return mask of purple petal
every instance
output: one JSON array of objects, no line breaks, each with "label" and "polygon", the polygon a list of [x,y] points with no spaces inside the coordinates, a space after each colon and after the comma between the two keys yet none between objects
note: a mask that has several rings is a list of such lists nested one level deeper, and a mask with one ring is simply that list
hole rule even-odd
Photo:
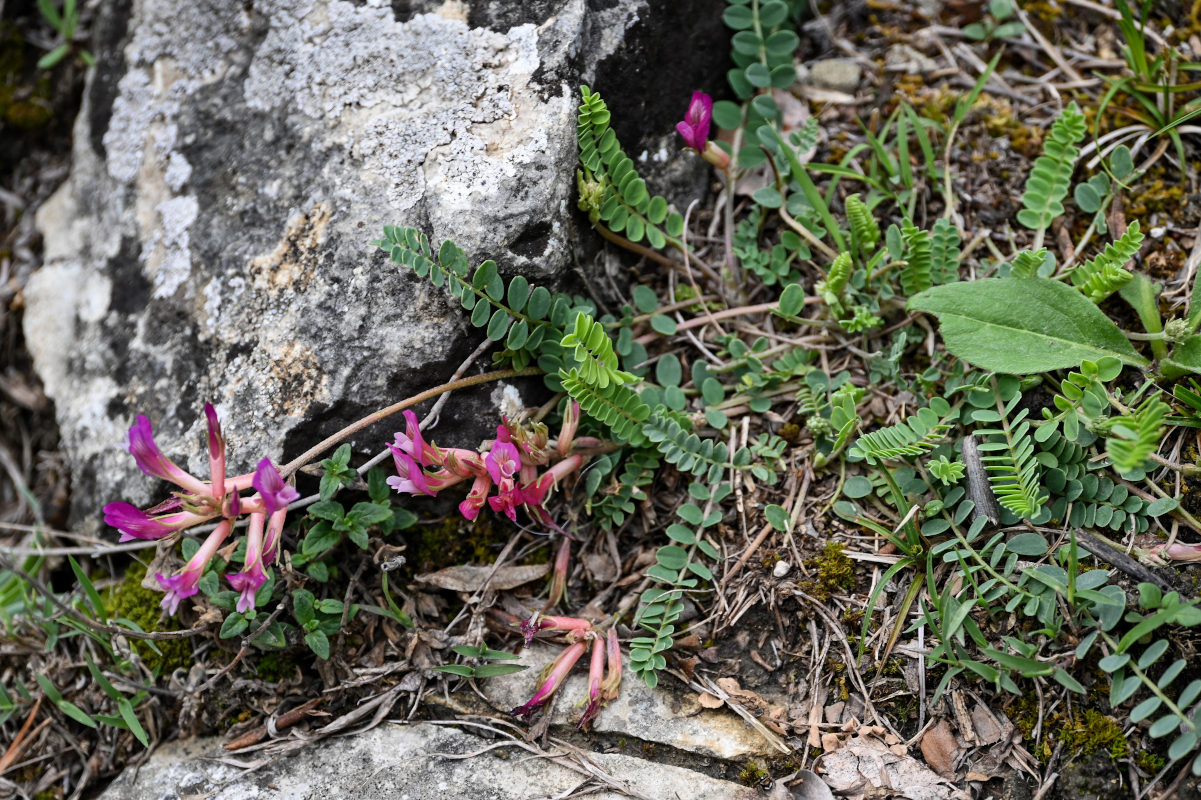
[{"label": "purple petal", "polygon": [[277,469],[268,458],[263,458],[257,466],[252,485],[261,494],[267,514],[272,514],[281,508],[286,508],[288,504],[300,497],[299,492],[294,488],[286,484]]},{"label": "purple petal", "polygon": [[137,507],[124,502],[113,502],[103,507],[105,523],[119,530],[122,534],[121,542],[137,539],[150,540],[160,539],[172,533],[172,528],[159,522]]}]

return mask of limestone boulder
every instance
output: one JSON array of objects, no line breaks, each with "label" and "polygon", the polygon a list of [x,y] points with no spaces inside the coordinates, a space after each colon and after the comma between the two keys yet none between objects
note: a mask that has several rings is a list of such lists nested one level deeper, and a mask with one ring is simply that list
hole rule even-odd
[{"label": "limestone boulder", "polygon": [[[218,0],[202,4],[173,0],[114,0],[100,5],[90,50],[99,56],[78,117],[70,178],[38,214],[45,262],[25,289],[25,336],[58,418],[73,474],[73,518],[86,529],[99,523],[98,506],[115,499],[146,503],[159,494],[122,449],[135,414],[150,416],[165,452],[203,472],[201,404],[212,401],[222,417],[235,471],[247,471],[263,456],[284,460],[365,413],[443,382],[482,339],[438,290],[397,268],[368,244],[386,224],[406,224],[463,246],[473,261],[494,257],[507,274],[523,273],[533,281],[586,288],[590,260],[577,253],[588,224],[574,207],[574,116],[580,82],[605,91],[627,150],[662,180],[659,191],[694,193],[706,172],[694,159],[680,159],[672,128],[694,88],[720,86],[727,47],[719,0],[660,3],[643,0],[586,0],[398,2],[323,0]],[[474,444],[498,419],[488,390],[453,400],[432,437],[449,444]],[[360,439],[383,442],[395,425],[384,423]],[[582,260],[585,275],[569,274]]]}]

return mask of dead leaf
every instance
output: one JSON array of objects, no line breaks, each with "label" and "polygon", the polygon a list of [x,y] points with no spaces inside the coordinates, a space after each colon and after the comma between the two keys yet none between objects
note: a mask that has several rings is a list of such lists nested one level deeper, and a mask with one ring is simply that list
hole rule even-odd
[{"label": "dead leaf", "polygon": [[440,589],[459,592],[475,592],[480,590],[486,582],[490,589],[501,591],[515,588],[529,582],[545,577],[552,566],[548,563],[536,565],[500,567],[493,571],[493,566],[480,566],[464,565],[445,568],[437,572],[417,576],[417,580]]},{"label": "dead leaf", "polygon": [[948,723],[945,719],[940,721],[923,735],[920,745],[925,760],[934,770],[945,777],[951,777],[954,773],[955,763],[960,753],[960,748]]},{"label": "dead leaf", "polygon": [[[802,769],[795,775],[799,782],[794,784],[791,788],[791,800],[835,800],[830,788],[811,770]],[[790,795],[781,795],[785,798]]]},{"label": "dead leaf", "polygon": [[724,705],[724,701],[714,695],[707,692],[701,692],[698,697],[698,701],[701,706],[708,709],[717,709]]},{"label": "dead leaf", "polygon": [[728,694],[737,694],[741,692],[741,688],[740,685],[736,679],[729,677],[725,677],[715,680],[718,687]]},{"label": "dead leaf", "polygon": [[[972,710],[971,719],[977,740],[980,744],[987,745],[996,743],[1005,737],[1004,724],[1000,723],[991,711],[981,703],[977,703]],[[1006,720],[1010,727],[1013,725]]]}]

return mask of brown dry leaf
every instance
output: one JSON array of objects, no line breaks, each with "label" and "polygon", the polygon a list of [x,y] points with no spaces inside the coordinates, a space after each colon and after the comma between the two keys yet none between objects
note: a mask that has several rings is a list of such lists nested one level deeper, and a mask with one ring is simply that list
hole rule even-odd
[{"label": "brown dry leaf", "polygon": [[500,567],[493,570],[493,566],[479,566],[463,565],[445,568],[436,572],[417,576],[417,580],[445,590],[461,592],[475,592],[481,589],[487,580],[488,588],[500,591],[512,589],[532,581],[545,577],[552,567],[549,563],[536,565]]},{"label": "brown dry leaf", "polygon": [[854,736],[841,748],[824,756],[821,762],[825,782],[836,792],[853,800],[861,800],[868,796],[876,797],[877,790],[886,789],[892,792],[892,797],[910,800],[968,800],[968,796],[912,757],[894,753],[880,740],[874,737]]},{"label": "brown dry leaf", "polygon": [[731,677],[724,677],[716,680],[716,683],[718,687],[728,694],[737,694],[741,692],[741,687],[737,680]]},{"label": "brown dry leaf", "polygon": [[1013,727],[1006,719],[1004,723],[999,722],[994,714],[982,704],[977,702],[971,711],[971,719],[977,741],[981,744],[986,745],[995,743],[1006,737],[1005,727]]},{"label": "brown dry leaf", "polygon": [[923,735],[920,745],[922,753],[927,763],[937,772],[945,777],[951,777],[954,773],[955,763],[960,753],[960,748],[948,723],[945,719],[940,721]]},{"label": "brown dry leaf", "polygon": [[714,695],[707,692],[703,692],[698,695],[698,701],[701,706],[708,709],[717,709],[724,705],[724,701]]}]

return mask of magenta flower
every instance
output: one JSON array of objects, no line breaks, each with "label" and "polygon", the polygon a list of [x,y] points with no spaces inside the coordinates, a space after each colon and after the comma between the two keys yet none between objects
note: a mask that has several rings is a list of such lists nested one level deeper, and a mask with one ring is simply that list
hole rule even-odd
[{"label": "magenta flower", "polygon": [[267,576],[263,568],[263,536],[266,517],[263,513],[251,513],[249,520],[246,538],[247,543],[244,561],[244,568],[241,572],[225,575],[234,591],[242,592],[236,607],[237,612],[245,613],[255,606],[255,593],[266,582]]},{"label": "magenta flower", "polygon": [[254,488],[261,495],[265,510],[268,515],[273,514],[280,508],[286,508],[288,504],[299,498],[299,492],[293,487],[287,484],[269,458],[263,458],[257,465],[252,484]]},{"label": "magenta flower", "polygon": [[407,410],[402,413],[406,421],[406,429],[404,433],[399,432],[395,434],[395,445],[422,466],[440,466],[442,462],[442,456],[438,449],[430,444],[426,443],[422,435],[418,421],[413,411]]},{"label": "magenta flower", "polygon": [[704,153],[708,142],[713,108],[713,99],[702,91],[695,91],[689,104],[684,120],[676,124],[676,128],[688,146],[700,153]]},{"label": "magenta flower", "polygon": [[511,521],[516,522],[516,509],[523,504],[523,496],[520,489],[513,488],[508,491],[501,491],[495,496],[488,498],[488,504],[494,512],[500,513],[504,513]]},{"label": "magenta flower", "polygon": [[206,402],[204,406],[208,429],[208,446],[210,461],[210,472],[212,496],[218,500],[224,498],[226,489],[225,484],[226,467],[225,444],[220,425],[214,406]]},{"label": "magenta flower", "polygon": [[594,640],[590,664],[588,691],[585,709],[578,724],[579,729],[586,730],[587,726],[596,718],[603,704],[601,689],[602,678],[604,669],[604,645],[599,637]]},{"label": "magenta flower", "polygon": [[548,668],[544,673],[532,698],[524,705],[514,708],[510,713],[516,716],[525,718],[529,716],[540,707],[545,704],[562,683],[586,648],[586,644],[582,642],[576,642],[565,649]]},{"label": "magenta flower", "polygon": [[[505,492],[510,490],[515,484],[515,478],[519,475],[522,465],[520,455],[516,446],[510,442],[502,441],[498,438],[484,460],[486,468],[493,481],[498,485],[500,491]],[[497,432],[505,430],[502,425]]]},{"label": "magenta flower", "polygon": [[477,475],[471,489],[468,494],[466,499],[460,503],[459,510],[463,517],[469,520],[474,521],[485,504],[487,496],[491,488],[491,478],[485,473],[484,475]]},{"label": "magenta flower", "polygon": [[165,577],[160,573],[156,574],[156,578],[166,594],[161,603],[162,607],[172,616],[177,612],[180,601],[197,593],[198,588],[197,584],[206,567],[232,529],[232,522],[224,519],[209,535],[205,541],[181,571],[170,577]]},{"label": "magenta flower", "polygon": [[522,622],[521,627],[525,646],[529,647],[536,633],[546,630],[565,632],[568,640],[572,642],[585,638],[592,629],[591,623],[583,619],[570,617],[550,616],[535,613],[530,619]]},{"label": "magenta flower", "polygon": [[265,564],[272,564],[277,560],[279,543],[283,525],[287,512],[286,507],[278,510],[268,518],[262,553],[262,559]]},{"label": "magenta flower", "polygon": [[566,591],[568,567],[570,560],[570,540],[567,536],[562,541],[554,563],[548,596],[548,608],[557,604],[563,599]]},{"label": "magenta flower", "polygon": [[[163,505],[149,511],[144,511],[128,503],[117,501],[104,506],[105,523],[121,531],[121,542],[131,541],[135,539],[154,540],[160,539],[176,531],[201,523],[211,517],[184,511],[178,511],[174,513],[152,513],[161,510]],[[180,508],[178,499],[165,504],[173,508]]]},{"label": "magenta flower", "polygon": [[431,496],[436,496],[436,491],[431,489],[426,479],[426,474],[422,467],[408,454],[395,445],[388,444],[392,452],[397,472],[397,476],[387,478],[387,484],[400,493],[417,494],[425,494]]},{"label": "magenta flower", "polygon": [[134,457],[139,468],[148,475],[173,483],[194,494],[203,495],[209,492],[208,485],[181,469],[163,454],[154,441],[151,423],[145,415],[138,415],[135,423],[129,430],[130,452]]},{"label": "magenta flower", "polygon": [[622,678],[623,666],[619,640],[615,628],[610,628],[607,632],[607,673],[604,681],[601,686],[603,699],[607,702],[615,699],[618,695]]},{"label": "magenta flower", "polygon": [[564,413],[562,426],[556,444],[557,453],[562,458],[568,457],[577,431],[580,419],[580,408],[578,402],[573,400],[568,405]]}]

